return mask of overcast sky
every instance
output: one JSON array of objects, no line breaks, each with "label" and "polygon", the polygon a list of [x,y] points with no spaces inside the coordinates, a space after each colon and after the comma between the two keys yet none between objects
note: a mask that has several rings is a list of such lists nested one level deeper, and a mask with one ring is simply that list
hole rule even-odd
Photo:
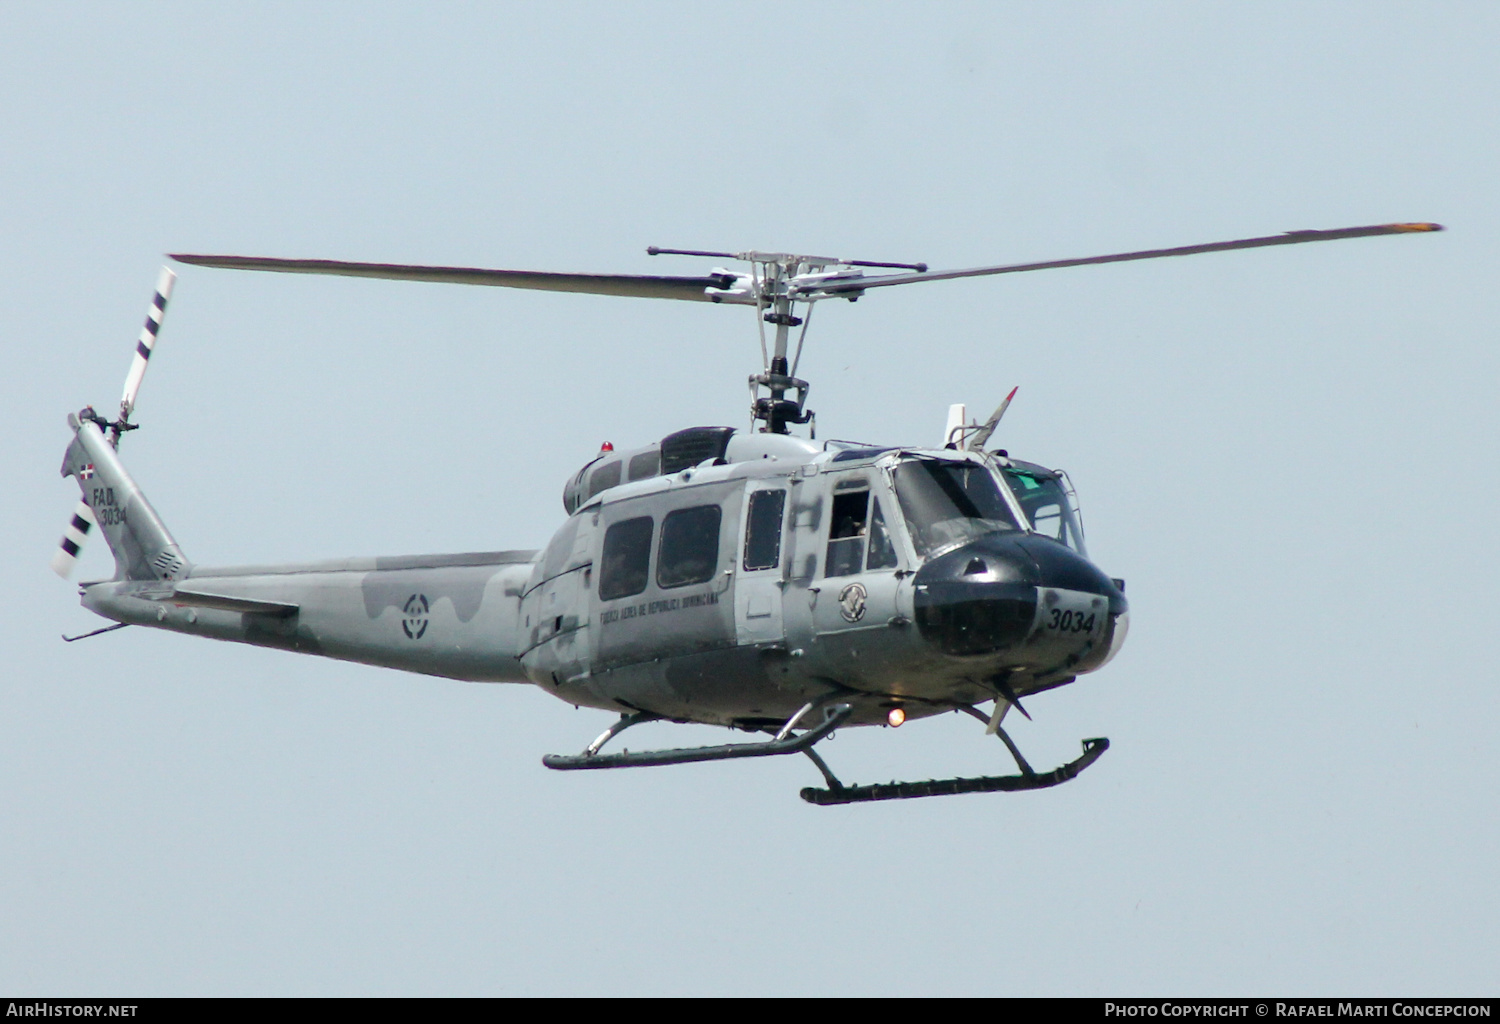
[{"label": "overcast sky", "polygon": [[[1494,995],[1500,971],[1495,541],[1500,7],[1493,4],[1257,3],[712,4],[15,4],[0,19],[0,297],[10,311],[0,513],[0,653],[0,990],[20,994],[1043,994]],[[818,809],[796,797],[817,775],[803,758],[566,775],[541,768],[544,752],[577,752],[612,719],[526,687],[465,684],[134,629],[66,646],[58,638],[102,625],[46,567],[78,492],[58,475],[70,409],[114,407],[163,252],[187,251],[621,273],[701,273],[703,261],[644,255],[645,246],[789,250],[957,267],[1403,220],[1443,221],[1450,231],[890,289],[820,311],[803,364],[822,436],[911,444],[937,441],[950,401],[984,412],[1020,384],[997,443],[1074,475],[1095,561],[1128,584],[1134,622],[1125,652],[1106,670],[1034,699],[1012,733],[1035,765],[1071,760],[1081,737],[1110,736],[1113,747],[1086,775],[1056,790]],[[123,457],[191,559],[213,564],[542,546],[562,521],[561,486],[601,444],[640,445],[686,425],[746,423],[745,375],[759,369],[753,315],[738,307],[187,269],[179,281]],[[956,714],[894,730],[843,730],[825,752],[852,782],[1008,771],[1004,748]],[[720,731],[651,726],[631,746],[722,741]],[[79,577],[112,571],[97,536]]]}]

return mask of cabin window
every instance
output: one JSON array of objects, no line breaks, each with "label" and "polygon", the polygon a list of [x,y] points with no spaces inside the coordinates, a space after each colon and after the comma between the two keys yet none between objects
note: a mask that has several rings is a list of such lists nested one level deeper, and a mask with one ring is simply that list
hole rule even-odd
[{"label": "cabin window", "polygon": [[610,526],[606,532],[603,546],[599,593],[601,600],[611,600],[635,595],[644,591],[648,582],[653,520],[648,516],[623,521]]},{"label": "cabin window", "polygon": [[629,460],[628,475],[629,481],[636,481],[658,475],[660,471],[660,451],[649,451],[634,456]]},{"label": "cabin window", "polygon": [[617,486],[621,480],[622,466],[620,460],[612,460],[595,468],[590,477],[586,500],[606,489]]},{"label": "cabin window", "polygon": [[719,505],[707,505],[670,512],[664,519],[657,564],[657,584],[664,589],[706,582],[712,578],[717,568],[721,514]]},{"label": "cabin window", "polygon": [[782,530],[786,492],[782,489],[753,492],[749,497],[744,562],[744,569],[751,570],[774,568],[779,565]]},{"label": "cabin window", "polygon": [[895,546],[884,518],[878,498],[872,498],[872,507],[869,548],[866,566],[867,570],[894,569],[898,564]]},{"label": "cabin window", "polygon": [[871,494],[867,489],[834,494],[828,548],[825,563],[825,576],[831,577],[855,574],[861,571],[865,550],[865,540],[868,530],[868,508]]}]

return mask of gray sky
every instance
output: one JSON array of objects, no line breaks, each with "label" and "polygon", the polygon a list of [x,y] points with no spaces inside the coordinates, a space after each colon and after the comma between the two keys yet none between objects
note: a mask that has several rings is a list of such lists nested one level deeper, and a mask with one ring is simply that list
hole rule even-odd
[{"label": "gray sky", "polygon": [[[1500,9],[1493,4],[1257,3],[1237,4],[10,4],[0,34],[0,296],[11,311],[0,568],[10,607],[0,631],[0,990],[44,994],[1494,994],[1500,976],[1495,633],[1497,198]],[[629,273],[700,272],[698,261],[645,257],[644,246],[786,249],[958,267],[1398,220],[1440,220],[1450,232],[898,288],[820,312],[804,367],[822,435],[890,443],[935,441],[951,401],[985,411],[1019,383],[999,443],[1075,476],[1095,560],[1129,582],[1133,633],[1114,665],[1033,702],[1014,736],[1038,765],[1071,759],[1081,737],[1109,735],[1112,750],[1081,780],[1056,790],[822,809],[796,798],[817,776],[803,758],[581,775],[545,772],[541,754],[577,751],[610,720],[528,688],[462,684],[132,629],[70,646],[56,638],[100,625],[46,566],[77,493],[58,477],[70,409],[115,404],[162,252],[193,251]],[[561,521],[561,485],[605,441],[637,445],[689,424],[745,424],[745,375],[759,368],[752,315],[741,308],[183,269],[124,458],[191,558],[204,564],[541,546]],[[854,782],[997,772],[1008,760],[971,720],[948,716],[897,731],[844,730],[826,754]],[[79,576],[110,572],[97,536]],[[721,733],[653,727],[671,745]]]}]

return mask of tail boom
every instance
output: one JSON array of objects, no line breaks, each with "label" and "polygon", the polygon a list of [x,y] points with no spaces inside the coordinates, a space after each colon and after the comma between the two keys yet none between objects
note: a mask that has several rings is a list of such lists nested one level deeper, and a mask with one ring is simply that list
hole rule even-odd
[{"label": "tail boom", "polygon": [[528,682],[518,658],[520,595],[531,572],[533,551],[385,559],[349,559],[340,562],[195,570],[186,580],[112,580],[83,587],[83,606],[111,620],[205,637],[463,680],[501,682]]},{"label": "tail boom", "polygon": [[518,624],[521,593],[531,573],[535,551],[517,551],[364,559],[219,569],[199,569],[188,560],[123,464],[92,409],[68,418],[75,435],[65,457],[61,472],[78,480],[83,499],[53,564],[73,561],[86,531],[97,523],[116,560],[116,574],[112,580],[84,584],[80,589],[84,607],[112,621],[446,677],[478,681],[528,681],[518,659]]}]

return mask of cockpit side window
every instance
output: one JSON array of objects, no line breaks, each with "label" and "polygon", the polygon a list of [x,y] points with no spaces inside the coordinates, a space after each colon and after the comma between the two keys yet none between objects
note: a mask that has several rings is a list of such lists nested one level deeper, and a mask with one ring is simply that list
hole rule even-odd
[{"label": "cockpit side window", "polygon": [[1053,474],[1016,468],[1009,468],[1004,471],[1014,493],[1036,532],[1062,542],[1080,553],[1085,553],[1081,528],[1071,502],[1058,477]]},{"label": "cockpit side window", "polygon": [[870,492],[864,489],[834,494],[829,537],[824,576],[831,577],[855,574],[861,571],[864,560],[866,535],[868,531]]},{"label": "cockpit side window", "polygon": [[866,569],[870,570],[891,569],[898,567],[898,560],[895,545],[885,521],[878,498],[872,498],[870,537]]},{"label": "cockpit side window", "polygon": [[992,473],[981,464],[920,458],[902,461],[894,470],[894,482],[899,504],[910,529],[914,546],[923,558],[934,555],[989,533],[1019,529]]},{"label": "cockpit side window", "polygon": [[1033,527],[1037,532],[1058,540],[1065,540],[1066,534],[1066,527],[1062,512],[1062,507],[1056,503],[1035,505],[1030,512]]}]

